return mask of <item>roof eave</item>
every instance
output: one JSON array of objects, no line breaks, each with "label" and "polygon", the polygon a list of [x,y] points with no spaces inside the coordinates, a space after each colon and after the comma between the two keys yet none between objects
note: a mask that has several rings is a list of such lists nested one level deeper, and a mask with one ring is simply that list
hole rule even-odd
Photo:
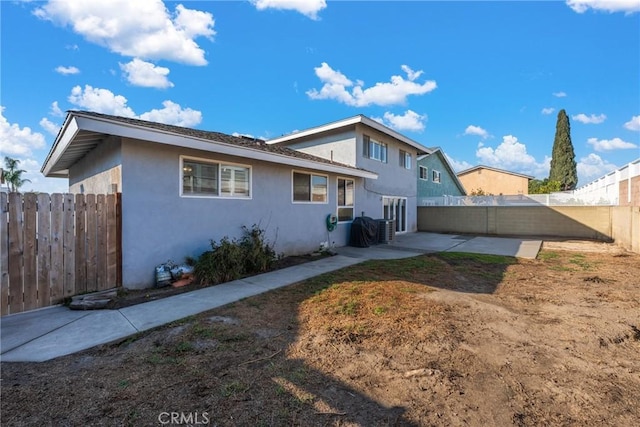
[{"label": "roof eave", "polygon": [[99,118],[84,115],[80,112],[71,112],[68,118],[57,138],[43,166],[42,170],[45,176],[67,177],[68,173],[61,170],[55,170],[55,165],[81,129],[102,134],[151,141],[157,143],[242,157],[248,157],[253,159],[328,172],[333,172],[345,175],[373,179],[377,179],[378,175],[372,172],[340,165],[313,161],[231,144],[155,129],[150,129],[140,125],[128,124],[105,118]]},{"label": "roof eave", "polygon": [[307,129],[277,138],[266,141],[267,144],[284,144],[292,142],[295,140],[334,130],[350,126],[354,126],[359,123],[363,124],[378,131],[386,134],[409,145],[418,150],[428,154],[432,151],[427,147],[364,115],[358,115],[356,116],[333,122],[323,125]]}]

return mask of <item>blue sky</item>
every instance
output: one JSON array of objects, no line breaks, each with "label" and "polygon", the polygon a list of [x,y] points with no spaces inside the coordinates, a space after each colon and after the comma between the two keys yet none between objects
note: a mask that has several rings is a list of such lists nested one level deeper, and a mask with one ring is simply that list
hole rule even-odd
[{"label": "blue sky", "polygon": [[1,1],[0,153],[19,159],[31,182],[21,190],[66,191],[65,179],[46,179],[38,172],[69,109],[81,109],[266,139],[360,114],[369,116],[429,147],[441,146],[457,170],[482,164],[547,178],[558,110],[565,109],[570,118],[580,186],[640,157],[640,0],[604,0],[465,2],[414,1],[410,2],[295,0],[209,1],[112,0],[101,2],[65,0],[55,2]]}]

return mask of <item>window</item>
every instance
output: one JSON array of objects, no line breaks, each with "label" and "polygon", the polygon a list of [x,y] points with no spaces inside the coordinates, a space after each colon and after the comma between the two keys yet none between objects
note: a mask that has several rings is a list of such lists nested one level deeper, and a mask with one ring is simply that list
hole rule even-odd
[{"label": "window", "polygon": [[432,170],[432,181],[435,182],[440,183],[441,181],[441,175],[439,171]]},{"label": "window", "polygon": [[234,165],[200,161],[189,159],[182,159],[182,196],[189,196],[231,197],[242,198],[250,198],[250,167],[246,166]]},{"label": "window", "polygon": [[399,162],[400,166],[406,169],[411,169],[412,163],[411,154],[403,150],[399,150]]},{"label": "window", "polygon": [[293,198],[294,202],[302,202],[327,203],[327,176],[317,175],[298,172],[293,172]]},{"label": "window", "polygon": [[349,221],[353,220],[354,214],[354,180],[348,179],[338,178],[338,221]]},{"label": "window", "polygon": [[423,166],[419,166],[419,179],[424,180],[428,180],[428,168]]},{"label": "window", "polygon": [[372,139],[367,135],[363,135],[363,155],[368,158],[379,161],[385,163],[387,162],[387,145],[383,143],[376,141]]}]

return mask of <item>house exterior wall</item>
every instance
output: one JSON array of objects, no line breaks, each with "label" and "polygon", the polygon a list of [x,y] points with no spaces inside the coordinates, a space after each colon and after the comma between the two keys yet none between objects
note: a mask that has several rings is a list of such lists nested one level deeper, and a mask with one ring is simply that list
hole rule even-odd
[{"label": "house exterior wall", "polygon": [[[210,239],[218,241],[224,237],[237,238],[242,235],[242,227],[257,224],[266,231],[266,239],[275,245],[276,253],[292,254],[307,253],[317,249],[323,241],[341,247],[348,243],[350,223],[342,223],[330,234],[326,227],[326,216],[337,211],[337,174],[328,174],[328,204],[292,203],[292,167],[170,146],[164,146],[144,141],[122,140],[122,225],[123,285],[127,288],[138,289],[152,286],[154,282],[154,267],[170,259],[181,263],[186,255],[196,257],[210,248]],[[251,166],[251,199],[180,197],[180,156],[186,156]],[[366,207],[362,178],[355,178],[355,215]],[[326,175],[322,172],[306,171]]]},{"label": "house exterior wall", "polygon": [[[417,150],[383,133],[374,130],[362,124],[356,124],[352,129],[312,136],[288,145],[288,147],[324,158],[377,173],[379,179],[364,179],[365,196],[356,201],[356,216],[365,215],[375,219],[383,218],[383,197],[389,197],[406,198],[407,224],[407,231],[417,231],[416,209],[417,205],[417,191],[416,174]],[[387,162],[385,163],[367,158],[363,155],[363,135],[367,135],[374,140],[387,144]],[[410,153],[412,157],[411,169],[405,169],[399,165],[399,149]]]},{"label": "house exterior wall", "polygon": [[356,140],[354,130],[349,131],[333,132],[317,137],[309,137],[304,140],[288,145],[288,147],[302,152],[355,167],[357,159],[356,152]]},{"label": "house exterior wall", "polygon": [[480,168],[458,176],[458,178],[462,183],[468,194],[481,189],[487,194],[498,195],[509,195],[528,194],[528,187],[529,179],[524,177],[483,168]]},{"label": "house exterior wall", "polygon": [[[440,156],[436,155],[430,155],[423,158],[418,161],[418,166],[422,166],[427,168],[427,180],[419,179],[419,168],[415,171],[418,178],[417,184],[418,197],[434,197],[446,195],[451,196],[463,196],[465,195],[455,183],[455,177],[451,175],[450,169],[444,164]],[[433,176],[432,171],[439,171],[441,179],[439,183],[433,181]]]},{"label": "house exterior wall", "polygon": [[121,152],[121,142],[119,138],[111,137],[101,143],[78,162],[71,167],[69,171],[69,192],[73,193],[104,194],[116,192],[120,192],[122,187],[122,182],[121,165],[122,161]]}]

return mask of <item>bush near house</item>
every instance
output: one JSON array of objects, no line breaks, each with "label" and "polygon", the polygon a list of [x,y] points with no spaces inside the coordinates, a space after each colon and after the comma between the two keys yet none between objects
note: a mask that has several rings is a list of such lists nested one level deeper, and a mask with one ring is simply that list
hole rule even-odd
[{"label": "bush near house", "polygon": [[244,276],[269,271],[278,257],[272,245],[265,240],[265,231],[255,224],[250,228],[243,226],[243,237],[238,240],[225,237],[218,242],[211,240],[211,250],[203,253],[195,263],[194,271],[198,283],[211,285],[239,279]]}]

